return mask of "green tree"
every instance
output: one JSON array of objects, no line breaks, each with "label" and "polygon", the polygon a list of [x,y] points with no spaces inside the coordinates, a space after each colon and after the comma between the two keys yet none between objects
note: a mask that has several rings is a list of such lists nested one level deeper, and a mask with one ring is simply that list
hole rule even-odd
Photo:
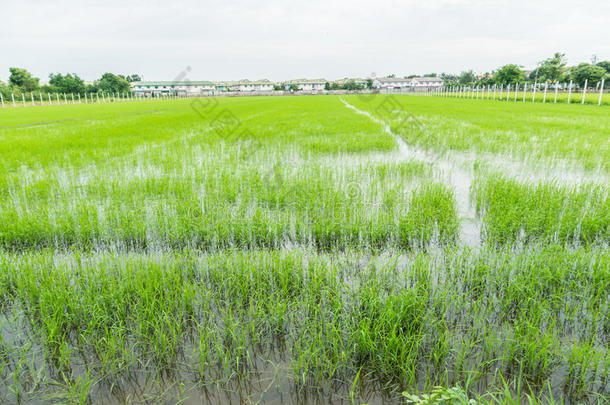
[{"label": "green tree", "polygon": [[424,77],[437,77],[437,74],[435,73],[427,73],[422,76]]},{"label": "green tree", "polygon": [[26,92],[30,92],[38,89],[39,85],[39,79],[32,76],[30,72],[25,69],[21,68],[11,67],[9,69],[10,73],[9,80],[9,84],[18,88],[22,91]]},{"label": "green tree", "polygon": [[564,71],[566,65],[565,58],[565,54],[557,52],[550,58],[546,59],[540,63],[538,70],[538,80],[543,81],[559,81]]},{"label": "green tree", "polygon": [[137,74],[133,74],[125,77],[126,80],[131,83],[134,82],[138,82],[142,80],[141,76]]},{"label": "green tree", "polygon": [[487,72],[486,73],[480,76],[477,81],[477,85],[483,86],[492,85],[496,83],[496,81],[494,77],[491,73]]},{"label": "green tree", "polygon": [[289,90],[294,92],[299,91],[300,91],[300,87],[299,89],[298,85],[294,84],[290,84],[289,89]]},{"label": "green tree", "polygon": [[602,61],[597,63],[596,66],[604,68],[609,75],[610,73],[610,61]]},{"label": "green tree", "polygon": [[518,65],[512,64],[508,64],[498,69],[494,76],[494,81],[499,84],[505,85],[506,84],[510,84],[519,83],[523,81],[523,73]]},{"label": "green tree", "polygon": [[458,76],[456,75],[444,73],[443,72],[440,76],[443,81],[448,82],[457,82],[458,80]]},{"label": "green tree", "polygon": [[325,85],[325,90],[327,90],[327,91],[331,89],[330,83],[328,82],[326,82]]},{"label": "green tree", "polygon": [[459,75],[458,82],[463,85],[470,84],[476,81],[476,76],[472,70],[468,70],[463,72]]},{"label": "green tree", "polygon": [[86,87],[85,91],[88,93],[96,93],[100,90],[97,84],[97,82],[95,82],[91,84],[87,84]]},{"label": "green tree", "polygon": [[345,90],[360,90],[364,87],[362,85],[355,82],[355,80],[351,79],[345,82],[342,87]]},{"label": "green tree", "polygon": [[604,78],[606,74],[606,70],[602,67],[597,66],[586,63],[582,63],[578,65],[569,69],[568,73],[571,80],[572,80],[580,86],[584,86],[585,81],[588,80],[588,84],[591,84],[599,82]]},{"label": "green tree", "polygon": [[101,79],[96,82],[97,88],[102,91],[111,93],[118,92],[116,93],[129,92],[131,89],[130,84],[126,79],[111,73],[106,73],[102,75]]},{"label": "green tree", "polygon": [[368,89],[372,89],[373,87],[373,79],[369,78],[366,82],[367,82],[366,87]]},{"label": "green tree", "polygon": [[3,96],[5,100],[8,100],[10,96],[11,91],[10,86],[9,86],[5,83],[2,81],[0,81],[0,92]]},{"label": "green tree", "polygon": [[56,91],[63,93],[83,93],[87,90],[84,81],[75,73],[71,74],[67,74],[63,75],[59,73],[54,74],[50,74],[49,77],[50,78],[49,83]]}]

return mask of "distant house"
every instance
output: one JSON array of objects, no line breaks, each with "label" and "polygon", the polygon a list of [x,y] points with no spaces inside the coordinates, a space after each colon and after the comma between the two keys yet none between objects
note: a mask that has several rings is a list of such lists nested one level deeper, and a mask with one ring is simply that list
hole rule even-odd
[{"label": "distant house", "polygon": [[305,91],[321,91],[325,90],[325,86],[328,80],[322,79],[297,79],[295,80],[291,80],[283,83],[285,89],[289,90],[291,85],[296,85],[300,90]]},{"label": "distant house", "polygon": [[207,81],[141,81],[131,83],[131,86],[136,95],[178,95],[187,96],[210,95],[214,94],[216,89],[214,83]]},{"label": "distant house", "polygon": [[411,82],[413,87],[428,87],[426,88],[433,87],[442,87],[444,83],[443,79],[442,79],[438,77],[414,77]]},{"label": "distant house", "polygon": [[411,79],[399,78],[376,78],[373,82],[373,87],[379,89],[402,89],[406,88],[411,87]]},{"label": "distant house", "polygon": [[244,92],[267,91],[272,91],[274,87],[273,83],[268,80],[264,79],[255,81],[245,80],[233,81],[224,81],[215,83],[216,89],[219,91],[229,91]]},{"label": "distant house", "polygon": [[342,86],[346,83],[352,81],[356,84],[361,86],[365,89],[368,85],[368,81],[367,79],[359,78],[342,78],[344,79],[339,79],[329,83],[333,84],[331,83],[336,83],[340,86]]}]

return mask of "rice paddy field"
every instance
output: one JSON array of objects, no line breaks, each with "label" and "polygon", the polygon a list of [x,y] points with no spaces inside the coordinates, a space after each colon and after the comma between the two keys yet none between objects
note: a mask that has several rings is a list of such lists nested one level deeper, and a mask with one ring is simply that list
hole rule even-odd
[{"label": "rice paddy field", "polygon": [[610,399],[610,114],[607,106],[528,103],[373,94],[369,95],[217,98],[0,109],[0,403],[197,404],[201,403],[468,404],[606,404]]}]

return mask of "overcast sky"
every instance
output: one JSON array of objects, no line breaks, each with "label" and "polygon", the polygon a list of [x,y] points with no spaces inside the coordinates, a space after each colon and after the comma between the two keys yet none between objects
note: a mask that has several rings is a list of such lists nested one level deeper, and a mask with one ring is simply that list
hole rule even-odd
[{"label": "overcast sky", "polygon": [[287,0],[162,0],[111,0],[97,1],[75,0],[0,0],[0,80],[7,80],[9,66],[25,67],[45,81],[51,72],[75,72],[87,81],[97,79],[104,72],[141,74],[145,80],[173,80],[189,66],[188,80],[205,80],[319,78],[334,79],[344,77],[396,74],[400,76],[430,72],[490,71],[505,63],[518,63],[528,68],[557,51],[566,52],[569,63],[590,62],[593,53],[601,60],[610,59],[610,0],[416,0],[399,1],[335,0],[291,1]]}]

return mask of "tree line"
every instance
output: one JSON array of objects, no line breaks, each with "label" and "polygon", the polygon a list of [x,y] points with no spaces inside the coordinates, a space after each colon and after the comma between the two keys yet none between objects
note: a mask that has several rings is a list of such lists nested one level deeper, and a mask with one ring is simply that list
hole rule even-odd
[{"label": "tree line", "polygon": [[[467,86],[472,85],[476,86],[517,84],[528,83],[561,83],[565,84],[571,81],[576,85],[582,87],[586,80],[592,86],[606,79],[605,87],[610,88],[610,61],[602,61],[594,64],[584,63],[568,67],[566,61],[565,54],[557,52],[553,56],[539,62],[536,68],[530,71],[523,70],[523,66],[515,64],[504,65],[493,71],[478,75],[472,70],[463,71],[458,75],[443,73],[439,75],[432,73],[425,74],[424,77],[439,77],[444,80],[445,86]],[[405,78],[416,77],[412,75]]]},{"label": "tree line", "polygon": [[68,94],[72,93],[76,94],[93,93],[127,93],[131,91],[130,83],[141,80],[140,76],[136,74],[128,75],[118,75],[111,73],[105,73],[97,80],[92,83],[88,84],[75,73],[53,73],[49,75],[49,83],[44,85],[40,85],[40,79],[34,76],[24,68],[12,67],[9,69],[10,75],[7,83],[0,81],[0,92],[5,98],[9,98],[11,93],[18,98],[25,93],[64,93]]}]

